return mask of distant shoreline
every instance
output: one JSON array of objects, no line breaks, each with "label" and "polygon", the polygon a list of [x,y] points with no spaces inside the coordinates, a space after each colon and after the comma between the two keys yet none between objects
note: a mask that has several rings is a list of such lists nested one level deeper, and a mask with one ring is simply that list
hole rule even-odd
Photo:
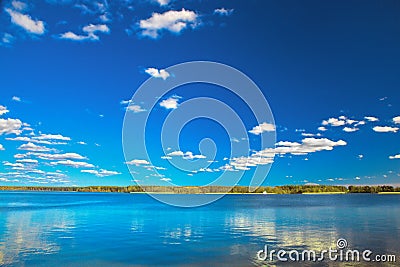
[{"label": "distant shoreline", "polygon": [[127,186],[123,187],[119,186],[97,186],[75,187],[54,187],[32,186],[0,186],[0,191],[27,191],[50,192],[96,192],[131,193],[136,193],[140,194],[144,193],[155,194],[249,194],[264,194],[268,195],[277,194],[293,194],[316,195],[328,195],[337,194],[360,193],[389,194],[400,194],[400,187],[395,187],[386,185],[374,186],[349,186],[311,185],[286,185],[282,186],[264,186],[256,188],[252,190],[247,186],[237,186],[233,187],[223,186],[206,186],[202,187],[196,186],[142,186]]}]

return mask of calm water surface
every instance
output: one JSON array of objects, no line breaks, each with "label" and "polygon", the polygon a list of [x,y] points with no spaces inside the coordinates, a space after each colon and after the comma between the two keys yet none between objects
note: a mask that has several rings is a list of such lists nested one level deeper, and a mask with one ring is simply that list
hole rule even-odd
[{"label": "calm water surface", "polygon": [[[334,195],[229,195],[214,203],[200,208],[175,208],[162,204],[143,194],[80,193],[0,192],[0,265],[5,266],[260,266],[264,264],[294,266],[294,262],[285,264],[257,261],[256,253],[266,245],[272,249],[313,249],[318,251],[336,247],[337,238],[345,238],[351,248],[369,249],[378,254],[395,254],[400,262],[400,195],[372,195],[368,194]],[[324,261],[317,264],[307,264],[313,266],[352,266],[356,263],[338,263]],[[358,265],[366,266],[365,262]],[[387,266],[397,266],[392,263]]]}]

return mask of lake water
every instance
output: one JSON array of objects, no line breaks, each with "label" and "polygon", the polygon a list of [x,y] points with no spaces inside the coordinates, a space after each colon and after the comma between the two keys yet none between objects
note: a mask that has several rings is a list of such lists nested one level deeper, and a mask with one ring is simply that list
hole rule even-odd
[{"label": "lake water", "polygon": [[[336,247],[336,241],[340,238],[346,238],[349,247],[361,250],[369,249],[375,254],[396,254],[397,266],[400,258],[400,195],[373,195],[369,194],[327,195],[228,195],[213,204],[198,208],[174,208],[158,202],[144,194],[21,192],[0,192],[0,265],[7,266],[260,266],[267,264],[272,264],[291,266],[293,262],[288,263],[263,261],[257,260],[257,252],[267,246],[272,249],[311,249],[319,251]],[[301,265],[320,266],[354,266],[358,263],[342,263],[326,261],[316,263],[302,262]],[[364,261],[358,266],[367,266]],[[396,266],[393,262],[387,266]]]}]

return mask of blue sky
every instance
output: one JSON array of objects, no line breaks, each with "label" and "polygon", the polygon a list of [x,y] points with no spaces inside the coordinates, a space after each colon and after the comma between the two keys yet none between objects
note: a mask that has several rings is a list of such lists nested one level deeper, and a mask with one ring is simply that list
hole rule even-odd
[{"label": "blue sky", "polygon": [[[230,175],[243,174],[240,185],[248,185],[256,168],[271,168],[264,185],[301,184],[400,184],[400,107],[400,16],[400,6],[397,1],[224,1],[129,1],[42,0],[38,1],[2,1],[0,5],[0,158],[0,185],[112,185],[151,184],[202,185],[210,182],[223,173]],[[195,84],[182,86],[158,98],[155,107],[150,111],[145,108],[146,103],[134,103],[129,101],[142,83],[151,78],[162,84],[177,78],[166,69],[173,65],[194,60],[221,62],[240,70],[255,82],[268,102],[275,121],[258,122],[253,118],[252,111],[237,97],[215,85]],[[186,125],[179,136],[179,147],[169,147],[163,152],[160,141],[161,126],[168,115],[183,109],[185,101],[201,97],[218,99],[236,111],[246,129],[247,136],[229,136],[223,126],[206,119],[193,120]],[[122,129],[125,113],[140,116],[150,112],[147,151],[151,160],[140,158],[125,159],[121,143]],[[276,131],[276,148],[261,147],[260,138]],[[250,146],[250,150],[242,155],[230,155],[230,147],[241,144]],[[171,158],[184,166],[186,171],[179,170],[171,164]]]}]

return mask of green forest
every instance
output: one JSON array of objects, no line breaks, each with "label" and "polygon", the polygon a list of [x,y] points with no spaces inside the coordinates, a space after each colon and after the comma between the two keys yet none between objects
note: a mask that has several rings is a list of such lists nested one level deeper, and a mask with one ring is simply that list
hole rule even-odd
[{"label": "green forest", "polygon": [[203,187],[195,186],[184,186],[180,187],[164,186],[128,186],[124,187],[114,186],[97,186],[75,187],[54,187],[32,186],[0,186],[0,190],[7,191],[54,191],[77,192],[104,192],[127,193],[153,192],[158,193],[189,194],[223,193],[250,193],[285,194],[290,194],[335,193],[365,193],[400,192],[400,187],[395,187],[386,185],[378,186],[349,186],[313,185],[286,185],[282,186],[277,186],[273,187],[269,186],[265,187],[260,187],[255,190],[251,190],[251,188],[244,186],[227,187],[223,186],[207,186]]}]

